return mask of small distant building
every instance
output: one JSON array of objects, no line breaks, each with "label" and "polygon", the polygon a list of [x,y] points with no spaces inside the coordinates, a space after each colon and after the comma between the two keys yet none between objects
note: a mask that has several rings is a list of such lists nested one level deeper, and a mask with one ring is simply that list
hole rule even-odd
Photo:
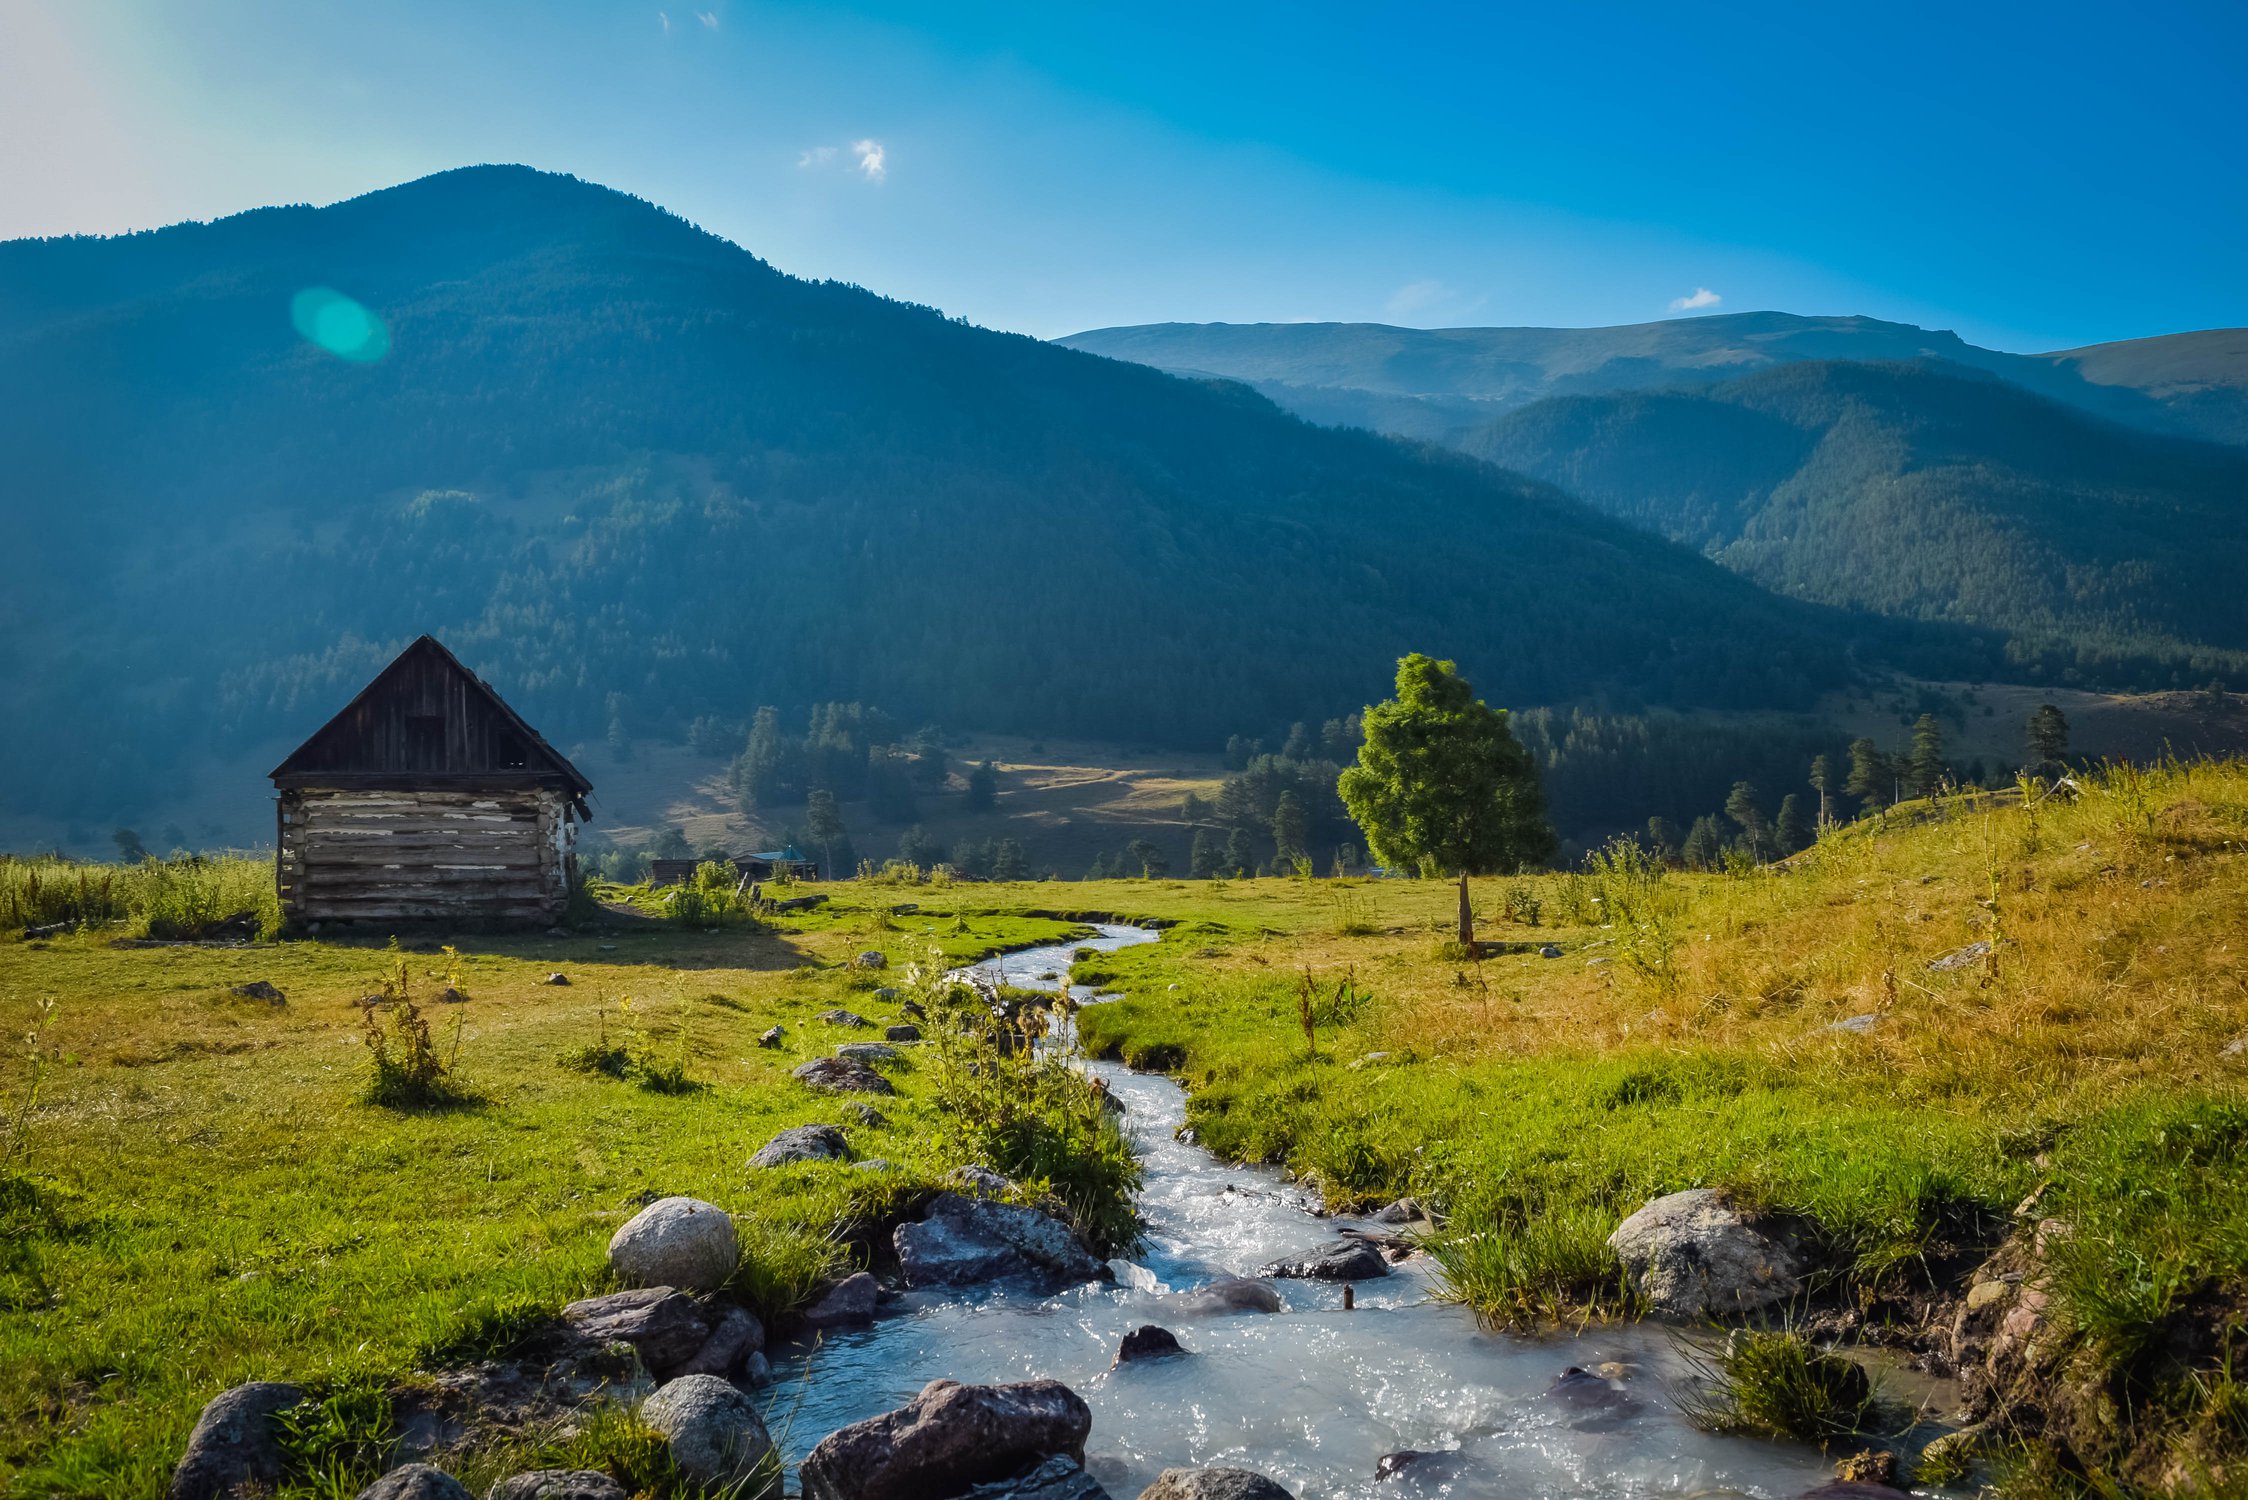
[{"label": "small distant building", "polygon": [[575,824],[589,819],[587,779],[439,642],[426,634],[410,645],[343,709],[269,774],[277,789],[277,880],[283,917],[293,925],[353,924],[482,927],[550,925],[564,914],[575,873]]},{"label": "small distant building", "polygon": [[[780,879],[815,881],[819,879],[818,863],[792,848],[728,856],[720,862],[730,868],[738,880],[759,883]],[[656,887],[682,885],[691,881],[702,860],[691,859],[654,859],[650,861],[649,883]]]}]

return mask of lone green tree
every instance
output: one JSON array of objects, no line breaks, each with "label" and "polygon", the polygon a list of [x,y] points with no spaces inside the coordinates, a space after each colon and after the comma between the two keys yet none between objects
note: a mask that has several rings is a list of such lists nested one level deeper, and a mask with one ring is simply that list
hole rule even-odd
[{"label": "lone green tree", "polygon": [[972,768],[967,777],[965,805],[969,812],[988,812],[994,807],[998,789],[998,776],[995,765],[989,758]]},{"label": "lone green tree", "polygon": [[1893,800],[1895,773],[1891,759],[1869,738],[1858,738],[1849,745],[1850,766],[1844,790],[1859,798],[1868,809],[1884,805]]},{"label": "lone green tree", "polygon": [[1789,793],[1782,798],[1775,821],[1774,838],[1778,853],[1783,856],[1794,854],[1815,842],[1815,830],[1803,814],[1799,794]]},{"label": "lone green tree", "polygon": [[1724,807],[1725,814],[1741,828],[1746,847],[1751,857],[1760,861],[1769,856],[1771,842],[1770,827],[1757,790],[1749,781],[1736,781],[1729,794]]},{"label": "lone green tree", "polygon": [[2056,705],[2048,703],[2040,706],[2029,718],[2026,732],[2028,748],[2033,768],[2043,775],[2056,774],[2065,767],[2068,752],[2069,726],[2064,714]]},{"label": "lone green tree", "polygon": [[1342,772],[1338,795],[1363,832],[1373,857],[1386,866],[1443,870],[1459,879],[1459,941],[1473,944],[1469,875],[1512,871],[1551,859],[1555,845],[1534,760],[1510,732],[1507,713],[1479,701],[1453,663],[1414,653],[1399,661],[1395,699],[1365,708],[1358,764]]},{"label": "lone green tree", "polygon": [[1290,866],[1305,858],[1308,834],[1308,820],[1300,798],[1292,791],[1284,791],[1278,798],[1272,818],[1272,831],[1276,852],[1276,864]]},{"label": "lone green tree", "polygon": [[821,847],[823,856],[821,870],[823,877],[829,880],[843,878],[836,867],[838,845],[846,843],[847,835],[834,795],[829,789],[822,787],[812,789],[807,798],[807,832],[809,837]]},{"label": "lone green tree", "polygon": [[1833,825],[1831,794],[1833,783],[1833,775],[1830,757],[1823,753],[1814,757],[1809,770],[1809,782],[1818,795],[1817,828],[1823,830]]},{"label": "lone green tree", "polygon": [[1908,769],[1911,784],[1916,795],[1924,797],[1932,795],[1943,785],[1949,774],[1941,725],[1934,713],[1924,713],[1916,720],[1910,748]]}]

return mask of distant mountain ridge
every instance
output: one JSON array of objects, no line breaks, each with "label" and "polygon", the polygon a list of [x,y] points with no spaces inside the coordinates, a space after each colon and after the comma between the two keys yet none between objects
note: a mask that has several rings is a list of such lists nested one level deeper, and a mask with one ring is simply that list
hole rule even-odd
[{"label": "distant mountain ridge", "polygon": [[2187,674],[2238,676],[2248,635],[2248,449],[2149,434],[2098,419],[1993,376],[1949,364],[1818,361],[1778,365],[1698,388],[1552,398],[1499,415],[1461,441],[1468,452],[1562,486],[1593,504],[1687,545],[1782,594],[1886,614],[2004,629],[2018,654],[2050,653],[2096,675],[2106,661],[2169,652]]},{"label": "distant mountain ridge", "polygon": [[[1997,665],[1995,635],[1901,630],[1783,599],[1548,487],[1461,457],[1305,424],[1232,383],[1199,382],[971,326],[849,286],[799,280],[647,203],[569,177],[490,166],[450,172],[325,208],[279,208],[132,236],[0,243],[0,451],[10,456],[0,568],[0,691],[14,726],[0,741],[0,798],[66,816],[123,814],[194,751],[226,755],[316,725],[406,639],[434,632],[558,743],[678,734],[698,717],[739,726],[757,705],[856,699],[959,727],[1188,747],[1350,710],[1382,692],[1403,650],[1453,654],[1492,701],[1796,706],[1894,651],[1932,651],[1962,672]],[[358,300],[385,330],[383,358],[338,359],[291,328],[293,299],[321,287]]]},{"label": "distant mountain ridge", "polygon": [[1605,328],[1407,328],[1376,324],[1154,324],[1090,330],[1057,340],[1069,347],[1170,370],[1241,380],[1307,419],[1450,444],[1498,412],[1551,396],[1684,387],[1720,381],[1773,365],[1809,360],[1942,361],[1985,371],[2050,398],[2147,431],[2248,444],[2248,329],[2169,335],[2046,354],[2022,355],[1980,348],[1951,333],[1859,316],[1819,317],[1766,311],[1703,316]]}]

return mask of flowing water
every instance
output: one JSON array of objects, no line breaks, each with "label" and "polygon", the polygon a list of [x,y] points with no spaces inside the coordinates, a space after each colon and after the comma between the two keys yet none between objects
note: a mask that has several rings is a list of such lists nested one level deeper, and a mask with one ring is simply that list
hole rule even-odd
[{"label": "flowing water", "polygon": [[[914,1291],[887,1305],[872,1328],[833,1335],[809,1357],[781,1363],[782,1411],[801,1400],[788,1429],[792,1464],[828,1431],[903,1404],[932,1378],[978,1383],[1054,1377],[1079,1392],[1094,1411],[1086,1467],[1119,1500],[1130,1500],[1165,1467],[1230,1464],[1265,1472],[1304,1500],[1416,1496],[1635,1497],[1795,1496],[1831,1474],[1811,1449],[1699,1433],[1680,1415],[1672,1394],[1688,1368],[1672,1333],[1651,1324],[1604,1327],[1576,1336],[1537,1338],[1483,1332],[1465,1309],[1436,1300],[1425,1256],[1356,1286],[1356,1310],[1344,1311],[1341,1285],[1276,1280],[1282,1312],[1196,1315],[1183,1293],[1328,1241],[1347,1220],[1318,1216],[1316,1201],[1272,1170],[1229,1165],[1178,1137],[1186,1099],[1176,1083],[1097,1061],[1088,1065],[1123,1101],[1144,1153],[1146,1242],[1133,1260],[1112,1263],[1117,1278],[1044,1297],[1018,1288]],[[1113,949],[1157,938],[1143,929],[1103,925],[1099,939],[1011,953],[975,966],[976,977],[1021,988],[1059,989],[1076,948]],[[1171,1329],[1189,1355],[1110,1367],[1122,1335],[1149,1322]],[[1378,1459],[1403,1448],[1439,1453],[1376,1485]],[[1614,1364],[1612,1382],[1553,1387],[1562,1369]]]}]

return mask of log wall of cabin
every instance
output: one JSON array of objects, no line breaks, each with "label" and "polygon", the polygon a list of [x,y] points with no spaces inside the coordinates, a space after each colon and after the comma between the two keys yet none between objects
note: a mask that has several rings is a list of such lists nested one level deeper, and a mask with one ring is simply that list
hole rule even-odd
[{"label": "log wall of cabin", "polygon": [[562,917],[567,901],[574,829],[566,794],[550,789],[392,791],[309,787],[284,789],[279,798],[277,879],[283,915],[294,923],[455,924],[466,926],[548,925]]}]

